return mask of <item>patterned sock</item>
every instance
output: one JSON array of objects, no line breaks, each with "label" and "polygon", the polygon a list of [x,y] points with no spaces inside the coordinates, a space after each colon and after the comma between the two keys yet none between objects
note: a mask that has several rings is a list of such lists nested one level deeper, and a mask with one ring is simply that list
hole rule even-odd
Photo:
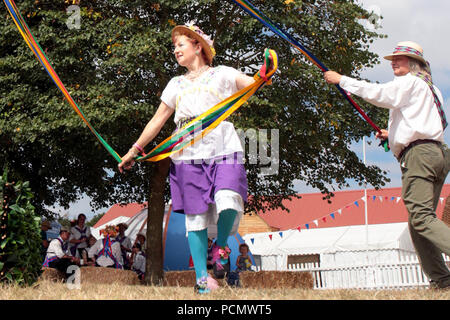
[{"label": "patterned sock", "polygon": [[[188,241],[193,262],[196,275],[196,283],[203,277],[208,277],[207,268],[207,254],[208,238],[207,229],[198,231],[192,231],[188,232]],[[210,290],[206,289],[203,293]]]},{"label": "patterned sock", "polygon": [[[233,226],[237,213],[237,211],[233,209],[228,209],[221,211],[219,215],[218,226],[217,224],[218,235],[216,243],[218,246],[223,247],[227,246],[227,240],[229,236]],[[223,264],[227,263],[227,260],[221,260],[222,265]]]}]

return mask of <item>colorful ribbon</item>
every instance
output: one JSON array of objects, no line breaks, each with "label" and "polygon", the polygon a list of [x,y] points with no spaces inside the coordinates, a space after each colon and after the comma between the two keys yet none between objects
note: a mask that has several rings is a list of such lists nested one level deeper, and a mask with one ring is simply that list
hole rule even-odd
[{"label": "colorful ribbon", "polygon": [[100,142],[115,159],[119,162],[121,162],[121,158],[108,144],[93,127],[89,122],[82,111],[68,92],[64,85],[54,70],[44,52],[34,37],[15,4],[13,0],[3,0],[12,18],[23,38],[38,60],[42,65],[72,107]]},{"label": "colorful ribbon", "polygon": [[[277,59],[275,51],[266,51],[266,59],[272,59],[274,67],[266,76],[260,77],[255,77],[256,81],[251,85],[243,89],[196,118],[184,126],[173,135],[166,139],[146,155],[135,159],[138,161],[159,161],[191,145],[200,139],[216,127],[219,123],[227,118],[252,96],[259,89],[269,82],[277,67]],[[72,107],[100,142],[115,159],[119,164],[122,160],[118,153],[107,143],[93,127],[87,119],[80,107],[75,102],[54,70],[44,52],[36,40],[20,13],[13,0],[3,0],[13,20],[22,36],[36,57]],[[192,140],[186,139],[193,133],[199,133]]]},{"label": "colorful ribbon", "polygon": [[[287,41],[304,55],[314,64],[318,67],[324,72],[329,71],[329,69],[317,58],[285,31],[278,26],[273,22],[265,15],[261,12],[252,4],[248,1],[244,0],[232,0],[237,4],[246,12],[253,17],[259,21],[283,39]],[[359,106],[349,95],[349,94],[338,85],[336,85],[337,88],[344,97],[361,115],[379,134],[381,131]]]},{"label": "colorful ribbon", "polygon": [[[158,161],[163,159],[195,143],[212,130],[217,127],[219,123],[223,121],[227,118],[248,100],[253,94],[267,83],[270,84],[271,79],[278,67],[278,59],[275,51],[266,49],[264,64],[260,71],[254,77],[256,81],[249,86],[239,91],[189,122],[178,130],[175,134],[166,139],[157,146],[145,156],[137,158],[137,160]],[[191,135],[193,139],[188,139]]]}]

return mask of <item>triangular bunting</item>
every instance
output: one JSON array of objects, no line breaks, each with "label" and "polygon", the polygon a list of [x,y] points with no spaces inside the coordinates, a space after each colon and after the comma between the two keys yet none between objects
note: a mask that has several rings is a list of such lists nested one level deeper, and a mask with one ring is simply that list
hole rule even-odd
[{"label": "triangular bunting", "polygon": [[358,201],[355,201],[354,203],[358,208],[359,206],[359,205]]},{"label": "triangular bunting", "polygon": [[254,244],[254,238],[249,239],[251,240],[252,244]]},{"label": "triangular bunting", "polygon": [[332,219],[335,219],[335,215],[336,214],[332,213],[330,215]]},{"label": "triangular bunting", "polygon": [[282,238],[283,236],[283,232],[279,232],[280,237]]},{"label": "triangular bunting", "polygon": [[272,240],[272,234],[269,235],[270,240]]}]

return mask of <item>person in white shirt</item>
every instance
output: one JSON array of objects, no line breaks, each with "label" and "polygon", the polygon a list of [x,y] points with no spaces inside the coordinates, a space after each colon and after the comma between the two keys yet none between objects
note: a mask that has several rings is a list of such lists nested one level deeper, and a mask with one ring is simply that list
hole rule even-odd
[{"label": "person in white shirt", "polygon": [[44,267],[54,268],[64,273],[67,278],[67,268],[72,265],[76,265],[80,262],[78,258],[71,256],[68,250],[68,240],[70,235],[69,228],[61,227],[59,237],[51,241],[47,249],[47,251],[43,266]]},{"label": "person in white shirt", "polygon": [[[244,210],[244,204],[247,200],[247,181],[245,168],[243,164],[243,149],[238,135],[232,123],[224,120],[213,130],[196,143],[171,156],[170,181],[173,211],[185,214],[187,238],[194,263],[198,293],[206,293],[218,285],[207,273],[207,251],[208,237],[218,238],[213,248],[214,262],[218,269],[223,269],[228,260],[223,260],[220,252],[226,254],[228,236],[236,233]],[[215,52],[212,40],[197,26],[190,24],[176,27],[172,31],[172,41],[174,45],[174,55],[179,65],[187,68],[188,72],[184,75],[178,76],[171,79],[162,93],[160,106],[136,142],[122,160],[118,167],[120,172],[131,168],[137,155],[143,152],[143,148],[153,140],[174,112],[174,120],[178,129],[209,109],[238,91],[252,84],[255,80],[233,68],[225,66],[211,67]]]},{"label": "person in white shirt", "polygon": [[131,270],[137,273],[138,277],[140,280],[144,280],[145,274],[146,262],[146,258],[145,254],[141,251],[141,246],[139,243],[135,243],[132,248],[132,253],[130,257]]},{"label": "person in white shirt", "polygon": [[423,269],[431,281],[430,286],[434,288],[450,288],[450,272],[442,257],[442,252],[450,256],[450,228],[436,216],[436,210],[443,184],[450,169],[450,152],[444,141],[444,131],[448,124],[443,107],[444,100],[440,91],[432,82],[430,64],[424,59],[422,46],[414,42],[406,41],[397,44],[393,54],[386,56],[385,59],[390,60],[395,77],[393,81],[381,85],[357,80],[332,71],[325,72],[324,77],[329,84],[338,84],[346,91],[361,97],[375,106],[389,109],[389,117],[388,130],[383,130],[375,136],[380,139],[388,139],[390,148],[400,164],[402,173],[402,197],[409,214],[409,230]]},{"label": "person in white shirt", "polygon": [[69,240],[69,248],[71,255],[87,261],[88,258],[87,255],[88,240],[91,235],[90,227],[85,225],[86,217],[82,212],[78,216],[76,225],[71,228],[71,234]]},{"label": "person in white shirt", "polygon": [[95,260],[96,266],[105,267],[109,267],[119,269],[123,269],[123,264],[122,253],[120,243],[115,240],[115,238],[119,232],[115,226],[107,226],[99,232],[105,237],[103,239],[99,239],[88,251],[88,257]]},{"label": "person in white shirt", "polygon": [[116,238],[116,239],[120,244],[122,253],[123,265],[125,269],[130,269],[130,265],[128,257],[128,253],[130,253],[131,255],[132,250],[132,246],[131,239],[125,235],[125,232],[128,227],[126,223],[120,223],[117,225],[119,229],[119,233]]}]

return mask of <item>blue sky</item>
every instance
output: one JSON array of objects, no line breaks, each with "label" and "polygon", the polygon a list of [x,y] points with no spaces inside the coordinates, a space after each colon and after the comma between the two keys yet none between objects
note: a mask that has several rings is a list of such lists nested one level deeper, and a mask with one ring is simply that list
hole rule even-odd
[{"label": "blue sky", "polygon": [[[444,109],[450,118],[450,110],[448,106],[450,102],[450,61],[448,57],[450,52],[450,44],[447,40],[450,30],[448,15],[450,11],[450,1],[446,0],[359,0],[363,7],[384,18],[378,21],[375,14],[369,21],[363,21],[367,27],[372,28],[376,27],[379,32],[388,35],[388,38],[375,40],[370,49],[381,57],[392,52],[398,42],[409,40],[417,42],[423,47],[425,57],[431,64],[435,86],[440,88],[445,100]],[[387,171],[391,182],[385,187],[401,187],[401,176],[398,163],[391,153],[386,153],[375,143],[366,146],[366,162],[369,166],[374,164]],[[393,79],[392,72],[389,62],[381,58],[381,63],[372,69],[363,71],[362,77],[373,81],[386,82]],[[89,205],[89,198],[86,197],[71,206],[67,213],[70,218],[75,217],[78,213],[83,212],[89,217],[93,215],[92,209]],[[300,193],[309,193],[319,191],[301,183],[295,183],[295,190]],[[352,146],[353,150],[363,159],[363,151],[362,142]],[[450,144],[450,129],[446,129],[445,141]],[[352,190],[360,188],[354,183],[349,181]],[[100,213],[108,210],[106,208],[95,213]],[[446,183],[450,183],[450,177],[446,178]],[[63,214],[67,211],[55,209]],[[373,136],[367,140],[375,140]]]}]

